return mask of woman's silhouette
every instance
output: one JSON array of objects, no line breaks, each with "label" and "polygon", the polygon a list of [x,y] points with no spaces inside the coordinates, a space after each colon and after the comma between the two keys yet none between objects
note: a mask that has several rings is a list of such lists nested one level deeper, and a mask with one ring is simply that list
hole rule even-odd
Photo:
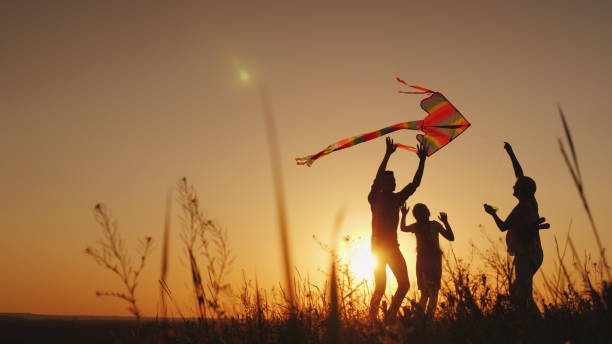
[{"label": "woman's silhouette", "polygon": [[394,192],[396,186],[393,171],[386,171],[386,166],[390,156],[396,149],[392,139],[387,137],[385,155],[379,167],[368,197],[372,213],[372,230],[371,245],[373,254],[377,257],[377,264],[374,271],[375,283],[375,289],[372,296],[370,306],[370,318],[375,319],[378,314],[380,302],[386,288],[386,268],[388,264],[396,279],[398,286],[386,315],[386,321],[393,321],[404,297],[410,287],[405,261],[399,249],[399,244],[397,238],[397,229],[399,221],[399,210],[401,206],[415,191],[420,184],[427,155],[424,147],[419,144],[417,153],[420,160],[412,182],[407,185],[398,193]]},{"label": "woman's silhouette", "polygon": [[484,205],[485,211],[492,216],[500,231],[508,231],[506,235],[506,242],[509,254],[514,256],[515,279],[511,289],[514,302],[518,309],[535,313],[539,313],[532,294],[533,278],[543,261],[543,252],[539,235],[539,229],[545,229],[550,227],[543,218],[539,218],[538,205],[535,197],[536,187],[535,181],[529,177],[525,176],[510,144],[505,142],[504,147],[510,157],[517,180],[513,187],[513,194],[519,201],[505,221],[497,215],[497,209],[487,204]]}]

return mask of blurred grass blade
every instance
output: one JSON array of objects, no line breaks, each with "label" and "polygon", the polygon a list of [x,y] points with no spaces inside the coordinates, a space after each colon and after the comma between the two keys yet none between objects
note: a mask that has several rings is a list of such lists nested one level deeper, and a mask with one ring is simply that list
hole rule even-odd
[{"label": "blurred grass blade", "polygon": [[584,191],[583,184],[580,175],[577,159],[573,142],[570,131],[563,112],[560,106],[559,110],[567,139],[571,149],[574,163],[574,166],[570,162],[561,139],[558,139],[561,153],[569,170],[577,189],[590,222],[592,230],[598,246],[600,258],[603,264],[603,268],[606,274],[608,280],[612,280],[612,276],[610,272],[610,266],[608,265],[604,249],[593,217]]},{"label": "blurred grass blade", "polygon": [[338,238],[340,233],[340,229],[344,218],[345,211],[341,210],[337,215],[333,230],[332,231],[332,253],[330,256],[331,264],[330,301],[330,309],[327,321],[328,331],[328,339],[329,343],[343,343],[341,332],[342,324],[341,324],[338,294],[337,267],[337,260]]},{"label": "blurred grass blade", "polygon": [[271,168],[276,204],[280,238],[284,268],[285,280],[287,291],[287,301],[292,312],[295,312],[295,293],[293,285],[291,254],[289,244],[289,237],[287,219],[287,214],[285,196],[282,172],[280,160],[280,153],[275,121],[274,114],[269,98],[267,89],[264,85],[260,85],[259,90],[263,109],[263,113],[268,142]]},{"label": "blurred grass blade", "polygon": [[183,321],[187,321],[187,320],[180,309],[173,296],[171,291],[165,281],[159,281],[160,285],[160,288],[165,295],[167,295],[167,296],[174,306],[179,315],[183,320]]},{"label": "blurred grass blade", "polygon": [[558,107],[559,111],[568,143],[572,154],[573,162],[578,180],[582,185],[582,179],[578,162],[576,153],[575,148],[569,127],[566,120],[564,113],[561,107],[559,105]]},{"label": "blurred grass blade", "polygon": [[164,285],[166,285],[166,281],[168,269],[169,238],[170,234],[171,220],[172,191],[171,189],[170,189],[167,194],[166,203],[166,208],[162,241],[162,260],[161,265],[160,288],[160,297],[161,317],[164,322],[167,320],[167,306],[166,302],[164,289]]}]

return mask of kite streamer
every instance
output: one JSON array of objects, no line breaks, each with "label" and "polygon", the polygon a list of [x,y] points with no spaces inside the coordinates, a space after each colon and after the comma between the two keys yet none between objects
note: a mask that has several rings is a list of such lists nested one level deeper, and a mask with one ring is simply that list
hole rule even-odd
[{"label": "kite streamer", "polygon": [[[419,90],[419,92],[414,92],[399,91],[399,93],[408,94],[429,94],[431,95],[421,101],[421,108],[427,112],[428,116],[423,120],[398,123],[378,130],[344,139],[330,145],[318,153],[301,158],[296,158],[297,164],[311,166],[318,159],[335,151],[351,147],[360,143],[372,140],[398,130],[403,129],[419,130],[425,133],[416,135],[417,141],[426,148],[427,156],[430,156],[437,151],[446,145],[463,132],[471,125],[455,107],[440,93],[415,85],[409,85],[404,81],[396,77],[397,81],[408,86]],[[394,144],[398,147],[416,152],[416,148],[400,144]]]}]

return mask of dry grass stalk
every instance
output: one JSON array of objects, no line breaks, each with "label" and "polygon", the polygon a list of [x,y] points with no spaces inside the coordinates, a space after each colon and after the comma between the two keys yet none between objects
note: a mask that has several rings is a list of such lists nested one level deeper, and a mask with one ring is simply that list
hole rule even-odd
[{"label": "dry grass stalk", "polygon": [[229,290],[230,286],[225,280],[235,259],[229,246],[229,240],[227,230],[221,227],[213,221],[209,221],[205,231],[200,232],[200,240],[203,250],[202,254],[205,258],[208,278],[208,306],[211,307],[217,316],[224,316],[225,313],[220,304],[221,297],[221,293]]},{"label": "dry grass stalk", "polygon": [[105,205],[101,204],[97,204],[94,209],[94,216],[96,221],[102,229],[103,238],[98,243],[97,247],[89,246],[86,248],[85,253],[94,259],[96,263],[108,269],[119,277],[125,289],[124,292],[95,291],[97,296],[109,296],[119,298],[129,303],[128,311],[139,321],[141,317],[141,312],[137,304],[135,292],[138,285],[138,279],[145,265],[146,260],[152,251],[153,241],[151,237],[147,237],[142,241],[138,251],[139,259],[137,264],[133,265],[118,228],[116,221],[113,221],[111,213]]},{"label": "dry grass stalk", "polygon": [[[221,293],[229,290],[230,285],[224,282],[230,271],[234,258],[230,248],[227,230],[208,218],[201,208],[198,196],[194,186],[188,183],[187,178],[182,178],[177,184],[179,196],[178,201],[182,209],[181,219],[183,226],[181,233],[181,239],[184,244],[189,262],[197,309],[200,320],[206,319],[209,307],[216,317],[225,316],[225,312],[221,306]],[[198,260],[198,254],[202,255],[205,261],[206,281],[202,276]]]},{"label": "dry grass stalk", "polygon": [[595,239],[598,246],[600,258],[608,281],[612,281],[612,277],[609,266],[606,259],[605,250],[603,246],[586,197],[584,190],[584,186],[579,167],[577,156],[572,138],[571,133],[562,109],[559,106],[559,111],[568,144],[570,148],[572,157],[572,163],[570,160],[566,152],[565,147],[561,139],[558,139],[560,150],[569,171],[576,186],[584,208],[588,216]]},{"label": "dry grass stalk", "polygon": [[554,241],[555,239],[555,245],[557,256],[558,261],[562,275],[565,279],[567,284],[566,285],[568,290],[571,295],[576,296],[577,296],[577,293],[574,287],[574,284],[570,276],[570,274],[563,261],[563,257],[560,253],[557,239],[555,236]]},{"label": "dry grass stalk", "polygon": [[203,215],[199,209],[197,194],[193,186],[189,185],[186,178],[182,178],[177,184],[177,188],[179,193],[178,201],[182,209],[181,221],[183,226],[180,235],[182,241],[185,246],[187,257],[189,261],[193,287],[194,288],[195,304],[200,321],[206,319],[207,313],[204,290],[200,270],[195,257],[198,246],[197,240],[200,232],[204,230]]}]

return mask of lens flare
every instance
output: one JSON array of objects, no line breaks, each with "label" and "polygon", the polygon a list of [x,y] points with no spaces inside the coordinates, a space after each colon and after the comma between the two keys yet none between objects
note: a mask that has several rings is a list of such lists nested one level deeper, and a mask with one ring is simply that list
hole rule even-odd
[{"label": "lens flare", "polygon": [[245,69],[241,69],[238,71],[238,75],[239,79],[242,83],[246,83],[250,81],[251,77],[250,73],[246,70]]}]

